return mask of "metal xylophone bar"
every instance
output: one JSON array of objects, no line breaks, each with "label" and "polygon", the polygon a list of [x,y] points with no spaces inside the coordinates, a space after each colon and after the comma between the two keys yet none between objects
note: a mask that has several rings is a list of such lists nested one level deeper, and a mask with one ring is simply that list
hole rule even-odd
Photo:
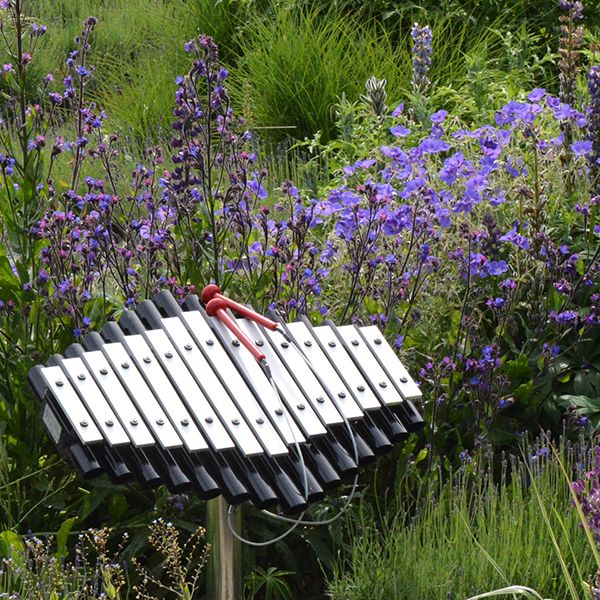
[{"label": "metal xylophone bar", "polygon": [[[197,296],[188,296],[181,306],[169,292],[162,292],[103,328],[86,336],[81,344],[71,344],[63,355],[54,355],[45,367],[37,365],[28,377],[42,404],[42,419],[60,453],[86,478],[106,473],[116,484],[138,480],[149,487],[165,483],[172,491],[193,490],[205,500],[222,494],[230,505],[250,500],[260,509],[279,505],[286,514],[302,511],[378,455],[390,450],[393,444],[424,425],[413,403],[421,394],[395,354],[375,327],[336,327],[332,322],[315,328],[305,319],[287,325],[274,313],[271,320],[222,297],[214,285],[204,310]],[[247,318],[235,318],[224,309],[230,308]]]}]

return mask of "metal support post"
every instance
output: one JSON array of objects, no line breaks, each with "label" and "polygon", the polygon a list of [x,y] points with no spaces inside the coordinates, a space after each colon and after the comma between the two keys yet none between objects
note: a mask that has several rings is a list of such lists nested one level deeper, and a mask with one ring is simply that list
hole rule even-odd
[{"label": "metal support post", "polygon": [[[207,600],[240,600],[242,596],[241,559],[241,543],[232,534],[229,527],[227,514],[229,506],[222,496],[207,502],[207,540],[211,545],[207,586]],[[233,526],[236,531],[240,531],[241,521],[241,510],[239,507],[231,517]]]}]

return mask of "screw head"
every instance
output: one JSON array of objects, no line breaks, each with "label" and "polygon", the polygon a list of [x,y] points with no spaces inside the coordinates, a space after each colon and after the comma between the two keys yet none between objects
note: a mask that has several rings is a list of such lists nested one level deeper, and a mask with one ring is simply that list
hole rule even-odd
[{"label": "screw head", "polygon": [[108,370],[105,368],[101,368],[100,371],[99,371],[101,375],[106,375],[108,374]]},{"label": "screw head", "polygon": [[190,343],[184,345],[184,349],[187,351],[191,351],[193,348],[192,344],[188,344]]},{"label": "screw head", "polygon": [[172,352],[170,351],[166,351],[164,355],[167,359],[171,359],[173,356]]},{"label": "screw head", "polygon": [[238,339],[234,339],[233,341],[232,339],[232,345],[236,347],[239,347],[240,345],[240,341]]},{"label": "screw head", "polygon": [[399,378],[402,383],[407,383],[408,381],[408,376],[404,375],[403,375]]},{"label": "screw head", "polygon": [[262,417],[259,417],[256,419],[256,423],[260,425],[264,424],[264,419]]},{"label": "screw head", "polygon": [[86,378],[85,374],[82,373],[77,376],[78,380],[82,381],[86,379]]},{"label": "screw head", "polygon": [[65,384],[64,383],[62,379],[57,379],[55,382],[55,383],[57,387],[61,387]]},{"label": "screw head", "polygon": [[88,421],[86,420],[81,420],[80,422],[80,426],[84,428],[88,426]]},{"label": "screw head", "polygon": [[123,362],[121,365],[122,369],[128,369],[129,367],[129,363],[127,362]]},{"label": "screw head", "polygon": [[213,418],[210,416],[208,416],[205,418],[205,422],[209,424],[211,424],[213,422]]},{"label": "screw head", "polygon": [[353,346],[357,346],[359,345],[359,341],[357,339],[353,339],[351,342],[351,343]]},{"label": "screw head", "polygon": [[214,340],[211,338],[210,338],[206,340],[206,344],[209,346],[213,346],[214,344]]},{"label": "screw head", "polygon": [[311,347],[312,345],[312,341],[310,340],[306,340],[305,339],[304,344],[307,347]]},{"label": "screw head", "polygon": [[364,392],[365,390],[365,386],[361,384],[357,386],[357,390],[360,392]]},{"label": "screw head", "polygon": [[283,410],[280,408],[278,408],[274,411],[276,415],[281,416],[283,415]]},{"label": "screw head", "polygon": [[376,338],[374,341],[374,343],[378,345],[382,344],[382,339],[380,338]]},{"label": "screw head", "polygon": [[181,420],[181,425],[185,427],[189,425],[189,420],[186,418],[185,418]]},{"label": "screw head", "polygon": [[130,424],[133,426],[137,426],[138,424],[138,420],[134,418],[130,420]]},{"label": "screw head", "polygon": [[161,418],[160,418],[156,420],[156,424],[160,426],[164,425],[164,420]]},{"label": "screw head", "polygon": [[147,364],[151,363],[151,357],[147,356],[143,358],[143,362]]},{"label": "screw head", "polygon": [[381,388],[385,388],[387,387],[387,383],[385,381],[381,381],[379,384],[379,385]]},{"label": "screw head", "polygon": [[325,398],[322,396],[318,396],[320,397],[317,397],[316,401],[321,404],[325,402]]},{"label": "screw head", "polygon": [[283,341],[281,344],[282,349],[283,348],[287,348],[289,347],[289,343],[287,341]]},{"label": "screw head", "polygon": [[301,410],[305,410],[305,404],[303,403],[299,403],[297,406],[298,410],[303,411]]},{"label": "screw head", "polygon": [[338,393],[338,397],[342,399],[344,399],[346,397],[346,393],[343,391],[341,391]]},{"label": "screw head", "polygon": [[264,341],[261,339],[257,339],[255,342],[256,345],[260,347],[264,345]]},{"label": "screw head", "polygon": [[114,422],[110,419],[109,419],[105,421],[105,425],[108,427],[112,427],[114,424]]},{"label": "screw head", "polygon": [[336,347],[336,342],[332,340],[328,343],[329,346],[333,348],[334,347]]},{"label": "screw head", "polygon": [[233,425],[237,425],[236,426],[240,424],[240,420],[237,418],[233,418],[235,419],[231,419],[233,420],[231,421]]}]

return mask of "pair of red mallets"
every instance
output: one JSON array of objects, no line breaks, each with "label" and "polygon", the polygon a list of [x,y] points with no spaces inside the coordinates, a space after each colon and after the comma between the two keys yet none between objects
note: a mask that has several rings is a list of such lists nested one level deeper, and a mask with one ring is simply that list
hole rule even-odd
[{"label": "pair of red mallets", "polygon": [[280,329],[278,323],[256,312],[249,308],[222,295],[220,287],[215,284],[209,284],[202,291],[200,297],[205,306],[205,309],[208,315],[217,317],[238,339],[251,353],[259,363],[265,361],[266,357],[259,349],[238,326],[235,320],[225,310],[229,309],[241,316],[253,321],[273,331]]}]

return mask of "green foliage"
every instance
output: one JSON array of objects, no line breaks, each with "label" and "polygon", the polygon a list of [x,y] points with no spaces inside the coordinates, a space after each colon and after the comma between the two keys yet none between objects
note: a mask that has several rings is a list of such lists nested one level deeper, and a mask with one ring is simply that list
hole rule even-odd
[{"label": "green foliage", "polygon": [[266,600],[292,600],[293,596],[289,585],[284,578],[293,572],[280,570],[275,567],[270,567],[266,569],[258,567],[246,576],[246,588],[248,592],[247,600],[259,600],[259,598]]},{"label": "green foliage", "polygon": [[100,23],[90,61],[96,68],[92,96],[108,113],[115,128],[131,136],[140,146],[150,137],[156,136],[160,130],[168,130],[172,114],[175,76],[184,72],[187,63],[182,49],[183,43],[201,31],[214,37],[231,54],[234,48],[239,23],[243,22],[245,11],[243,3],[236,0],[142,0],[106,2],[102,0],[87,0],[75,2],[68,0],[41,0],[32,4],[35,17],[49,26],[53,33],[45,45],[43,55],[35,68],[40,76],[47,72],[62,74],[65,55],[74,48],[74,38],[78,35],[82,22],[90,15],[97,17]]},{"label": "green foliage", "polygon": [[155,600],[166,597],[175,599],[190,600],[197,597],[197,588],[209,549],[204,542],[204,529],[196,526],[189,535],[182,535],[179,529],[172,523],[159,518],[149,525],[149,530],[144,532],[150,544],[161,554],[162,565],[151,573],[137,561],[133,561],[134,569],[129,569],[120,556],[129,544],[129,535],[123,534],[120,543],[115,544],[109,528],[91,529],[79,534],[76,547],[64,555],[66,536],[74,521],[66,520],[57,537],[55,546],[53,537],[43,538],[32,535],[24,538],[11,531],[0,532],[0,597],[23,598],[30,600],[55,600],[71,598],[82,600],[123,600],[134,597],[138,600]]},{"label": "green foliage", "polygon": [[[477,453],[448,481],[434,474],[421,490],[416,502],[417,515],[403,507],[398,514],[390,514],[382,531],[375,528],[368,513],[351,528],[352,551],[330,582],[329,591],[334,600],[382,599],[441,600],[450,597],[461,598],[517,584],[531,587],[547,598],[572,598],[567,580],[561,569],[561,560],[565,562],[581,597],[595,567],[593,557],[579,524],[579,515],[570,506],[569,486],[559,460],[563,462],[570,474],[576,461],[583,459],[585,453],[574,454],[572,449],[562,449],[559,457],[553,456],[551,447],[543,445],[525,451],[522,459],[503,460],[501,485],[494,484],[491,464],[482,452]],[[560,556],[551,539],[554,534],[559,543]]]}]

